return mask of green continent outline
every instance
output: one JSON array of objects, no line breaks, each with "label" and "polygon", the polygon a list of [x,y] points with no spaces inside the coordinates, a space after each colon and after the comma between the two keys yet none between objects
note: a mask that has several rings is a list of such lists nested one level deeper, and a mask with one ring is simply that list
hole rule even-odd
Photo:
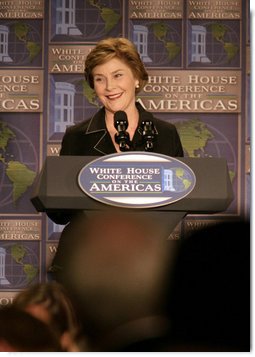
[{"label": "green continent outline", "polygon": [[154,34],[157,39],[164,44],[164,46],[167,51],[170,62],[172,62],[179,54],[181,50],[181,47],[176,43],[171,41],[167,41],[166,39],[167,35],[168,27],[166,24],[162,23],[156,23],[152,24]]},{"label": "green continent outline", "polygon": [[175,174],[176,172],[176,177],[181,180],[184,186],[185,190],[186,190],[191,186],[192,182],[189,180],[183,177],[184,175],[184,169],[182,168],[177,168]]},{"label": "green continent outline", "polygon": [[11,256],[14,261],[18,264],[21,265],[26,276],[28,283],[30,283],[36,276],[38,272],[38,267],[34,266],[31,264],[24,263],[24,261],[23,261],[27,255],[27,251],[25,247],[22,245],[17,243],[17,244],[12,245],[11,250]]},{"label": "green continent outline", "polygon": [[16,202],[28,188],[30,186],[31,186],[36,176],[36,172],[35,172],[31,170],[24,164],[18,161],[9,161],[7,164],[6,170],[6,174],[10,181],[12,182],[13,186],[13,201]]},{"label": "green continent outline", "polygon": [[181,141],[184,149],[189,157],[200,157],[201,155],[195,153],[200,151],[204,152],[204,149],[210,139],[211,140],[215,137],[208,128],[205,123],[202,122],[197,118],[188,121],[184,121],[176,123],[175,125],[180,136]]},{"label": "green continent outline", "polygon": [[[208,142],[209,141],[214,139],[213,133],[208,129],[207,125],[197,118],[185,121],[180,121],[175,124],[177,130],[179,134],[182,145],[185,152],[187,153],[188,157],[201,157],[200,150],[203,154],[205,152],[205,148]],[[233,182],[236,174],[233,170],[229,170],[229,174],[231,182]]]},{"label": "green continent outline", "polygon": [[6,151],[6,149],[10,140],[16,138],[16,136],[14,132],[8,127],[7,123],[0,121],[0,150]]},{"label": "green continent outline", "polygon": [[227,60],[229,64],[233,58],[234,59],[240,49],[238,45],[230,42],[226,42],[224,38],[227,32],[227,27],[223,24],[217,23],[217,22],[210,25],[212,31],[212,35],[215,40],[220,43],[221,43],[227,55]]},{"label": "green continent outline", "polygon": [[112,30],[117,24],[119,21],[121,17],[122,16],[113,10],[113,9],[100,5],[99,1],[93,0],[91,0],[89,1],[90,5],[91,5],[95,7],[99,10],[100,14],[101,17],[104,22],[105,26],[104,31],[106,34]]},{"label": "green continent outline", "polygon": [[27,24],[19,22],[18,22],[13,25],[14,27],[15,37],[16,35],[17,39],[23,42],[29,53],[29,56],[30,62],[33,62],[34,58],[41,52],[41,44],[30,40],[29,41],[28,34],[29,36],[30,26]]},{"label": "green continent outline", "polygon": [[13,185],[12,190],[12,195],[14,203],[19,199],[22,195],[33,183],[36,176],[36,172],[28,168],[25,164],[18,161],[13,160],[7,161],[5,158],[5,153],[9,144],[11,140],[16,138],[16,134],[10,129],[6,122],[0,121],[0,162],[2,162],[4,166],[6,175]]}]

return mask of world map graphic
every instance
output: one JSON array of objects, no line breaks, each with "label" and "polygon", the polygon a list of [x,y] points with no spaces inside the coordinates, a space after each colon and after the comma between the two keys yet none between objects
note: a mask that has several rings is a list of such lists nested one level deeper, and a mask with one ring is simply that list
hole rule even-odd
[{"label": "world map graphic", "polygon": [[174,167],[170,169],[172,170],[174,175],[173,178],[173,185],[175,189],[176,192],[184,192],[188,190],[192,183],[192,178],[189,172],[180,167],[176,167],[175,169]]},{"label": "world map graphic", "polygon": [[119,21],[121,17],[122,16],[113,9],[114,8],[107,7],[102,4],[100,4],[100,1],[92,0],[89,1],[90,5],[91,5],[99,10],[99,14],[105,25],[104,28],[104,33],[107,34],[116,26]]},{"label": "world map graphic", "polygon": [[[18,140],[15,128],[13,128],[4,121],[0,121],[0,183],[1,189],[0,204],[0,208],[11,204],[15,206],[28,189],[33,183],[37,173],[26,164],[23,159],[22,147],[18,147],[26,140],[27,141],[30,139],[25,136],[19,140]],[[18,152],[20,157],[15,157],[13,151]],[[30,147],[32,147],[29,142],[26,144]],[[35,162],[33,166],[37,166]],[[36,158],[33,159],[36,161]]]},{"label": "world map graphic", "polygon": [[30,62],[33,62],[34,58],[41,52],[41,44],[31,39],[33,39],[33,34],[31,26],[25,23],[21,22],[18,22],[13,25],[16,38],[20,41],[24,43],[24,45],[27,50],[29,54],[29,58]]},{"label": "world map graphic", "polygon": [[183,148],[186,156],[194,158],[211,157],[225,157],[226,145],[228,149],[228,157],[227,157],[230,168],[229,169],[229,174],[232,182],[236,175],[237,164],[236,161],[235,153],[228,140],[228,138],[224,137],[223,134],[216,130],[216,128],[210,128],[208,124],[204,123],[203,121],[198,118],[182,121],[177,121],[175,125],[180,136]]},{"label": "world map graphic", "polygon": [[74,39],[89,41],[97,41],[108,36],[116,37],[121,36],[122,27],[121,26],[122,10],[123,2],[119,0],[83,0],[85,1],[77,0],[75,7],[75,22],[73,26],[78,29],[77,34],[72,34],[68,31],[59,33],[56,29],[56,24],[59,17],[56,11],[56,5],[53,0],[51,7],[52,13],[52,41],[65,41],[67,37]]},{"label": "world map graphic", "polygon": [[168,58],[170,62],[170,63],[180,54],[181,50],[181,46],[175,41],[173,36],[173,40],[168,40],[168,32],[171,32],[171,29],[169,25],[163,22],[152,23],[152,28],[154,36],[158,39],[158,41],[162,42],[167,53]]},{"label": "world map graphic", "polygon": [[16,21],[12,20],[4,23],[9,30],[8,49],[8,54],[12,61],[6,62],[1,62],[1,65],[6,66],[23,66],[21,65],[37,66],[41,65],[42,61],[41,58],[42,48],[42,44],[41,31],[34,24],[33,20],[29,21]]},{"label": "world map graphic", "polygon": [[148,57],[153,61],[148,63],[150,67],[159,66],[168,66],[173,67],[181,65],[181,54],[182,48],[181,43],[181,38],[182,32],[181,23],[177,21],[168,22],[163,20],[162,21],[148,20],[141,21],[137,20],[131,20],[130,23],[130,40],[134,39],[134,29],[136,25],[146,27],[148,31],[148,36],[147,49],[147,53]]},{"label": "world map graphic", "polygon": [[215,23],[214,23],[209,26],[207,26],[211,28],[213,38],[220,43],[223,47],[223,48],[227,55],[227,62],[230,63],[236,56],[239,51],[239,47],[236,43],[230,42],[224,38],[228,35],[229,29],[225,24]]},{"label": "world map graphic", "polygon": [[0,246],[0,251],[3,256],[4,253],[4,259],[1,260],[1,270],[3,276],[3,270],[5,276],[0,279],[0,284],[1,290],[3,289],[22,288],[26,286],[35,281],[38,276],[39,268],[39,262],[37,248],[31,243],[26,243],[20,242],[10,243],[2,242]]},{"label": "world map graphic", "polygon": [[[236,67],[240,65],[240,33],[239,22],[232,21],[224,22],[218,22],[212,21],[208,22],[194,21],[190,23],[193,25],[199,25],[203,26],[206,30],[206,55],[210,61],[210,63],[195,62],[191,62],[191,66],[218,66],[225,67],[232,66]],[[191,38],[190,40],[190,52],[191,50]],[[191,26],[188,31],[192,32]]]}]

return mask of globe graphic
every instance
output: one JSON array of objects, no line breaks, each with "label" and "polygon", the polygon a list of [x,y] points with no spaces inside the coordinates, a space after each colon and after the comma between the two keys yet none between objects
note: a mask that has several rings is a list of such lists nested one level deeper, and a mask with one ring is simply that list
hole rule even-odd
[{"label": "globe graphic", "polygon": [[[208,40],[207,47],[206,51],[207,55],[214,65],[220,66],[222,65],[226,65],[227,62],[228,64],[228,58],[227,53],[224,49],[224,47],[222,43],[218,42],[213,38],[212,33],[209,32],[210,35]],[[226,43],[230,43],[234,45],[238,44],[238,47],[240,42],[238,32],[239,34],[239,28],[234,29],[234,28],[229,26],[226,21],[226,23],[224,23],[225,31],[224,42]],[[238,54],[232,59],[235,60],[239,59],[239,55]],[[209,24],[205,24],[206,28],[210,28],[210,22]]]},{"label": "globe graphic", "polygon": [[213,140],[209,140],[205,148],[205,151],[200,151],[196,154],[200,157],[217,157],[221,158],[223,157],[227,158],[228,166],[231,171],[237,172],[237,158],[236,154],[235,149],[227,136],[225,135],[218,129],[214,126],[207,124],[207,126],[210,132],[212,132],[214,136]]},{"label": "globe graphic", "polygon": [[[180,23],[173,21],[172,20],[171,25],[169,21],[160,21],[144,20],[143,22],[139,21],[132,21],[133,25],[142,25],[148,29],[148,56],[151,58],[152,62],[148,62],[148,67],[167,66],[181,66],[181,54],[182,32],[181,28]],[[171,57],[174,52],[178,47],[178,51]],[[133,33],[131,33],[130,37],[133,38]]]},{"label": "globe graphic", "polygon": [[[149,48],[150,54],[153,58],[153,62],[158,66],[163,66],[171,63],[172,66],[179,65],[180,65],[179,61],[180,55],[176,56],[175,61],[171,61],[170,58],[169,54],[164,45],[162,48],[162,43],[159,42],[155,36],[153,36],[153,40],[154,41],[150,42]],[[172,43],[181,46],[181,40],[182,42],[181,35],[182,37],[181,31],[167,24],[167,30],[166,37],[165,39],[167,43]]]},{"label": "globe graphic", "polygon": [[[191,24],[199,25],[203,26],[206,30],[207,33],[206,38],[206,55],[211,62],[203,64],[207,66],[219,66],[223,67],[232,66],[240,66],[240,53],[239,49],[240,45],[240,26],[238,22],[232,21],[224,22],[224,24],[215,22],[202,22],[196,21]],[[197,67],[201,67],[202,63],[200,62],[192,62],[191,66]],[[213,26],[216,31],[214,34],[213,30]],[[234,48],[236,48],[236,53],[234,49]],[[217,25],[218,27],[218,33],[217,30]],[[188,30],[191,31],[191,28]]]},{"label": "globe graphic", "polygon": [[[184,192],[187,191],[187,190],[192,182],[193,182],[193,178],[188,171],[182,168],[181,169],[177,167],[174,167],[170,169],[173,171],[173,187],[175,188],[175,192],[178,193]],[[186,186],[185,187],[185,182],[189,184]]]},{"label": "globe graphic", "polygon": [[[118,0],[118,1],[109,0],[107,1],[97,1],[97,6],[92,6],[93,1],[85,1],[84,10],[84,18],[82,23],[76,22],[77,26],[80,28],[84,28],[83,34],[90,40],[96,40],[105,37],[107,34],[107,28],[111,29],[111,26],[107,27],[107,21],[111,21],[110,16],[106,21],[102,18],[102,14],[103,8],[107,11],[112,12],[112,16],[116,16],[121,14],[122,8],[122,2]],[[116,29],[117,23],[117,17],[112,24],[112,30]],[[114,35],[118,36],[118,32]]]},{"label": "globe graphic", "polygon": [[[38,257],[34,250],[27,244],[23,244],[18,243],[20,247],[24,250],[24,256],[19,264],[15,259],[12,252],[12,248],[16,243],[2,243],[0,248],[4,248],[5,254],[5,262],[4,266],[0,266],[2,275],[0,281],[0,289],[18,289],[23,288],[38,279],[38,272],[39,262]],[[26,267],[33,269],[33,277],[29,276],[29,275],[26,271]],[[3,280],[3,274],[4,278]]]},{"label": "globe graphic", "polygon": [[[0,185],[1,189],[0,204],[0,212],[3,211],[6,213],[17,213],[19,210],[24,213],[24,210],[29,207],[26,207],[23,204],[20,208],[17,202],[13,202],[13,183],[9,179],[6,174],[6,163],[12,161],[16,161],[21,163],[27,167],[34,172],[38,172],[39,165],[37,152],[33,142],[32,142],[30,137],[24,132],[17,127],[9,123],[8,122],[8,127],[16,136],[9,141],[5,150],[0,149],[0,156],[3,157],[4,163],[0,160]],[[28,203],[32,213],[32,205],[28,199]]]},{"label": "globe graphic", "polygon": [[[76,41],[93,41],[95,42],[107,36],[116,37],[120,36],[122,32],[121,21],[123,3],[119,0],[90,0],[82,1],[80,0],[75,2],[75,20],[71,27],[70,32],[68,27],[57,31],[57,18],[59,17],[56,11],[56,6],[53,0],[51,3],[52,16],[51,20],[52,36],[52,40],[62,42],[68,39]],[[72,4],[68,2],[65,12],[70,15],[69,11]],[[63,1],[60,6],[65,6]],[[64,23],[60,23],[61,26]]]},{"label": "globe graphic", "polygon": [[[182,121],[176,120],[175,125],[179,134],[184,150],[185,157],[204,158],[208,158],[212,157],[217,158],[226,158],[230,177],[236,197],[237,187],[237,180],[236,178],[238,170],[237,147],[237,143],[232,138],[238,135],[231,131],[231,126],[229,126],[229,122],[226,120],[222,126],[217,127],[204,120],[196,119],[186,120],[188,119]],[[235,198],[228,209],[228,212],[233,211],[236,209],[237,200]],[[219,115],[219,119],[224,117]]]},{"label": "globe graphic", "polygon": [[[28,66],[41,65],[41,56],[38,54],[41,52],[42,34],[42,29],[39,28],[38,23],[34,26],[32,22],[26,21],[11,21],[3,24],[8,27],[9,31],[8,49],[9,55],[13,62],[6,63],[6,65],[11,66],[24,65]],[[23,31],[19,32],[19,25]],[[0,64],[5,66],[5,62]],[[39,47],[35,50],[35,47]],[[27,45],[29,41],[29,46]]]},{"label": "globe graphic", "polygon": [[[233,144],[231,143],[230,138],[225,135],[223,130],[209,123],[204,120],[198,118],[189,120],[185,119],[181,120],[177,119],[174,123],[180,136],[185,153],[185,156],[194,157],[223,157],[227,158],[228,163],[232,168],[237,169],[237,163],[236,150]],[[226,121],[225,125],[229,124]],[[221,118],[220,114],[218,117]]]}]

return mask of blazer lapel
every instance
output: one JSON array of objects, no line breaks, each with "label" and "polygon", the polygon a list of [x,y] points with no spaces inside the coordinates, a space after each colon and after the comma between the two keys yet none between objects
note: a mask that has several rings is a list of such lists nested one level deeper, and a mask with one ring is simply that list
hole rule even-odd
[{"label": "blazer lapel", "polygon": [[87,129],[86,133],[90,138],[92,145],[97,152],[104,155],[110,154],[116,152],[115,148],[113,144],[110,136],[106,128],[105,119],[105,111],[103,107],[101,110],[94,115],[91,119]]}]

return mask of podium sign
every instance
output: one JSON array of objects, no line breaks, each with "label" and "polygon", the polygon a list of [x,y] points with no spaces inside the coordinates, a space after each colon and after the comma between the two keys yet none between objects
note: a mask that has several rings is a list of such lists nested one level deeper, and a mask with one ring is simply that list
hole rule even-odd
[{"label": "podium sign", "polygon": [[109,155],[98,158],[85,166],[80,172],[78,178],[78,183],[82,190],[89,196],[103,203],[124,208],[151,208],[168,204],[180,200],[191,192],[195,186],[195,176],[192,170],[187,165],[175,158],[160,154],[141,152],[125,152],[125,153]]},{"label": "podium sign", "polygon": [[[41,212],[65,210],[98,210],[107,209],[109,205],[92,198],[92,194],[85,194],[83,189],[79,186],[79,180],[86,181],[86,175],[82,178],[82,172],[87,165],[98,158],[94,156],[50,156],[45,159],[44,165],[38,178],[35,191],[31,200],[36,209]],[[226,160],[222,158],[181,158],[175,159],[169,157],[167,162],[180,162],[180,166],[186,167],[191,176],[191,190],[182,198],[171,203],[165,203],[161,205],[156,204],[156,207],[145,208],[139,205],[137,209],[160,211],[173,211],[197,214],[206,213],[213,213],[225,211],[233,199],[233,192],[227,165]],[[108,158],[112,160],[115,156],[117,161],[121,155],[125,158],[125,154],[114,154],[103,156],[104,160]],[[139,167],[140,163],[130,161],[128,165],[131,167]],[[145,155],[151,160],[150,154],[142,153]],[[148,168],[152,164],[148,162]],[[160,157],[167,157],[160,154]]]}]

